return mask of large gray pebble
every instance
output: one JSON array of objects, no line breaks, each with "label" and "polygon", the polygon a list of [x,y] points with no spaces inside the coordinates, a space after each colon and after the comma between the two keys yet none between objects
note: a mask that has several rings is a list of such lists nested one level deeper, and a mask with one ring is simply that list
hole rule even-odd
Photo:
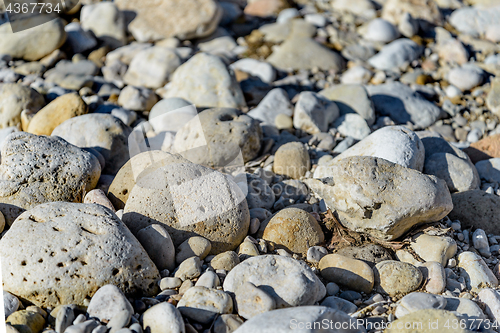
[{"label": "large gray pebble", "polygon": [[[311,305],[320,300],[325,296],[326,290],[324,286],[317,277],[305,263],[288,257],[273,255],[264,255],[247,259],[238,265],[230,271],[225,280],[223,286],[225,291],[232,292],[236,292],[246,281],[251,282],[275,299],[277,308]],[[289,288],[292,284],[295,288]]]},{"label": "large gray pebble", "polygon": [[12,224],[14,220],[21,212],[42,203],[57,201],[82,202],[84,193],[93,189],[97,184],[100,174],[100,165],[98,159],[93,155],[74,146],[59,138],[33,135],[25,132],[15,132],[5,139],[1,149],[2,160],[0,165],[2,189],[0,193],[0,209],[5,217],[7,224]]},{"label": "large gray pebble", "polygon": [[335,210],[341,223],[352,230],[359,232],[366,232],[376,237],[389,240],[397,238],[414,226],[422,223],[437,221],[446,216],[453,208],[451,197],[450,193],[444,181],[433,176],[428,176],[412,169],[409,169],[380,158],[368,157],[349,157],[336,162],[322,175],[323,179],[308,179],[304,182],[318,195],[324,199],[329,208]]},{"label": "large gray pebble", "polygon": [[150,295],[157,291],[156,281],[159,277],[159,272],[140,244],[115,214],[100,205],[55,202],[37,206],[19,217],[0,241],[0,250],[2,259],[3,281],[5,289],[30,301],[39,306],[55,306],[63,304],[84,304],[85,300],[93,296],[99,288],[107,284],[114,284],[126,293],[141,292]]},{"label": "large gray pebble", "polygon": [[181,158],[170,165],[167,157],[154,164],[147,169],[136,179],[136,184],[131,191],[125,206],[123,220],[135,235],[141,229],[151,224],[160,224],[165,227],[171,236],[175,246],[179,246],[183,241],[193,236],[202,236],[211,241],[213,254],[235,249],[247,234],[250,220],[250,216],[244,195],[235,183],[222,174],[213,170],[190,162]]}]

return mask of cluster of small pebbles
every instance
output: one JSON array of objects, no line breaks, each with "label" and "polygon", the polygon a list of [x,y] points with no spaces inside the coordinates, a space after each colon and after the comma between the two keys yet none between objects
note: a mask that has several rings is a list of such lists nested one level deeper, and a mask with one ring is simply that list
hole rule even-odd
[{"label": "cluster of small pebbles", "polygon": [[17,24],[26,28],[13,34],[5,16],[0,25],[0,252],[7,333],[144,333],[419,332],[499,332],[500,319],[500,0],[84,0],[64,2],[63,11],[49,20],[38,15],[21,17]]}]

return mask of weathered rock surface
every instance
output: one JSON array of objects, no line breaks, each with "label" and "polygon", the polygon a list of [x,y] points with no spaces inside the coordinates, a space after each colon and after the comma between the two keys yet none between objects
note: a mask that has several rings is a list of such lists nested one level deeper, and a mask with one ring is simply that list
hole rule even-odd
[{"label": "weathered rock surface", "polygon": [[328,169],[328,174],[322,173],[323,179],[308,179],[304,182],[319,196],[324,199],[326,203],[330,208],[335,210],[341,223],[352,230],[360,232],[366,232],[376,237],[389,240],[397,238],[402,235],[412,227],[421,223],[437,221],[446,216],[453,208],[450,193],[444,181],[432,176],[428,176],[414,170],[406,168],[380,158],[368,157],[348,157],[337,162]]},{"label": "weathered rock surface", "polygon": [[2,259],[3,281],[5,289],[40,306],[55,306],[63,304],[84,304],[84,300],[91,298],[99,288],[107,284],[114,284],[126,294],[141,292],[152,295],[157,289],[155,280],[159,279],[159,272],[140,244],[121,221],[109,210],[99,205],[55,202],[41,205],[22,214],[0,241],[0,254]]}]

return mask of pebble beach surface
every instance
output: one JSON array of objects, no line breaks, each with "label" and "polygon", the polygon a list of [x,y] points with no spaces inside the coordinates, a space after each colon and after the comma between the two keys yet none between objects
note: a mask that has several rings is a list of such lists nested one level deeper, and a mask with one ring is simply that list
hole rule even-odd
[{"label": "pebble beach surface", "polygon": [[500,0],[117,0],[113,1],[83,0],[79,3],[66,1],[57,16],[42,21],[40,15],[21,17],[17,23],[26,29],[13,33],[4,17],[0,29],[0,252],[7,333],[197,333],[366,332],[500,332]]}]

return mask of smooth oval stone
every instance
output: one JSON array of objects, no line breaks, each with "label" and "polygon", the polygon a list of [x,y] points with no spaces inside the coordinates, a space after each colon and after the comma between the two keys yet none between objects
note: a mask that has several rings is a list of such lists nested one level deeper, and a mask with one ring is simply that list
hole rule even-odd
[{"label": "smooth oval stone", "polygon": [[[255,286],[259,287],[275,299],[277,308],[304,305],[311,305],[323,298],[326,293],[325,287],[307,265],[303,262],[287,257],[272,255],[264,255],[249,258],[238,265],[229,272],[223,284],[224,290],[230,292],[235,292],[247,281],[252,282]],[[290,288],[290,284],[296,286],[295,288]]]},{"label": "smooth oval stone", "polygon": [[408,263],[393,261],[384,261],[379,263],[374,267],[375,287],[381,292],[389,295],[390,296],[398,296],[405,295],[419,288],[423,279],[422,273],[414,266]]}]

